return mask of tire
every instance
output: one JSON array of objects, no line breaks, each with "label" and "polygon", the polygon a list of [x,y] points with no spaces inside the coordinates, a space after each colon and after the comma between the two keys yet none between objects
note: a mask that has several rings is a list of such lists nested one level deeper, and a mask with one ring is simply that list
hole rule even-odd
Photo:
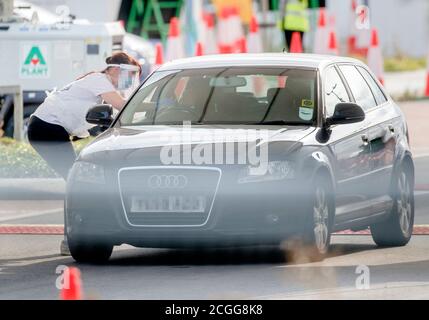
[{"label": "tire", "polygon": [[313,218],[310,231],[308,229],[310,244],[318,255],[322,257],[328,253],[331,239],[332,225],[334,205],[332,189],[328,183],[324,182],[322,178],[320,178],[315,181],[314,187],[312,212]]},{"label": "tire", "polygon": [[393,198],[394,203],[389,216],[388,219],[370,226],[373,240],[377,245],[382,247],[403,246],[407,244],[411,239],[414,222],[414,188],[411,170],[407,170],[407,166],[401,166],[394,178]]},{"label": "tire", "polygon": [[333,223],[333,219],[335,212],[335,198],[332,186],[329,179],[326,175],[320,175],[314,182],[311,194],[312,201],[309,201],[305,216],[303,235],[300,241],[292,243],[291,252],[287,252],[292,255],[291,260],[304,261],[322,261],[329,251]]},{"label": "tire", "polygon": [[63,239],[60,244],[60,254],[63,256],[71,256],[68,244],[67,235],[67,224],[66,205],[66,201],[64,201],[63,211],[64,217],[63,215],[64,227],[64,235]]},{"label": "tire", "polygon": [[108,261],[112,253],[113,249],[113,245],[108,244],[104,243],[97,243],[89,240],[70,238],[72,237],[67,237],[68,244],[71,255],[76,262],[83,263],[88,263],[99,264],[104,263]]}]

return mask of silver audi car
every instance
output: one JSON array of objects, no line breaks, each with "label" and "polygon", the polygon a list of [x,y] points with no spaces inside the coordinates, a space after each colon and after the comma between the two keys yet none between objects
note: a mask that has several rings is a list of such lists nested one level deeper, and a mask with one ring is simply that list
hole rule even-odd
[{"label": "silver audi car", "polygon": [[407,244],[411,237],[414,218],[414,167],[409,145],[407,124],[401,111],[371,72],[362,62],[347,58],[298,54],[245,54],[197,57],[167,63],[147,78],[116,117],[112,119],[112,108],[108,105],[97,105],[87,113],[87,122],[108,128],[81,152],[69,175],[65,208],[66,233],[71,254],[76,261],[97,262],[108,260],[114,246],[126,243],[140,247],[185,247],[278,244],[294,236],[322,257],[328,251],[332,232],[348,229],[359,230],[370,228],[373,239],[379,246],[401,246]]}]

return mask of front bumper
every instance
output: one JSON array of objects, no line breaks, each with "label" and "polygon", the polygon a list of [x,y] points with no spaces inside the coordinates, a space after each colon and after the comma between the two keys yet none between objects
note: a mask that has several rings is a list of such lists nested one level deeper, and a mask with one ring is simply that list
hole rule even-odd
[{"label": "front bumper", "polygon": [[237,171],[222,170],[222,177],[219,183],[208,218],[205,223],[197,226],[181,225],[160,226],[134,225],[130,223],[124,205],[117,173],[106,177],[106,185],[94,185],[77,182],[69,182],[67,187],[66,210],[66,229],[69,236],[96,240],[100,242],[107,242],[117,245],[125,243],[137,246],[158,247],[174,247],[208,245],[213,246],[219,246],[244,243],[249,244],[273,243],[303,231],[308,210],[309,185],[298,180],[287,180],[241,184],[237,182]]}]

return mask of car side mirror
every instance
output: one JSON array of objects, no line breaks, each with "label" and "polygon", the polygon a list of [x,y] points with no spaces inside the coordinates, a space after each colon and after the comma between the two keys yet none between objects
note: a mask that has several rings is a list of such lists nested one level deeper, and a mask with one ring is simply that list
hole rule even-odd
[{"label": "car side mirror", "polygon": [[108,104],[102,104],[94,106],[90,109],[89,110],[86,115],[86,120],[88,123],[106,127],[110,126],[113,121],[113,110],[112,105]]},{"label": "car side mirror", "polygon": [[358,105],[354,103],[338,103],[335,107],[334,113],[332,117],[327,118],[326,121],[327,126],[339,124],[347,124],[361,122],[365,119],[365,113],[363,109]]}]

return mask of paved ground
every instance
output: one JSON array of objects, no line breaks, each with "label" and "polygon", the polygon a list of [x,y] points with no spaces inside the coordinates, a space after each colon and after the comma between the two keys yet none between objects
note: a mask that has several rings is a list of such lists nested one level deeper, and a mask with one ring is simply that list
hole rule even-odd
[{"label": "paved ground", "polygon": [[[429,298],[429,251],[427,247],[429,236],[415,236],[407,247],[378,249],[368,236],[335,236],[332,256],[323,261],[314,263],[308,262],[307,257],[301,254],[292,259],[292,255],[276,248],[260,248],[199,251],[136,249],[124,246],[116,250],[109,264],[102,266],[78,265],[81,271],[84,290],[87,298],[126,299],[260,299],[367,298],[374,299],[397,298],[402,299]],[[57,246],[60,240],[59,236],[40,237],[34,236],[0,236],[0,247],[2,254],[0,261],[0,299],[58,299],[59,292],[55,285],[57,280],[56,268],[61,265],[75,265],[71,258],[57,256]],[[357,267],[363,265],[369,267],[369,289],[359,286],[366,283],[358,280]]]},{"label": "paved ground", "polygon": [[428,134],[429,126],[429,100],[423,100],[419,101],[409,102],[404,102],[399,104],[404,113],[408,123],[409,129],[411,147],[415,155],[429,155],[429,138]]}]

